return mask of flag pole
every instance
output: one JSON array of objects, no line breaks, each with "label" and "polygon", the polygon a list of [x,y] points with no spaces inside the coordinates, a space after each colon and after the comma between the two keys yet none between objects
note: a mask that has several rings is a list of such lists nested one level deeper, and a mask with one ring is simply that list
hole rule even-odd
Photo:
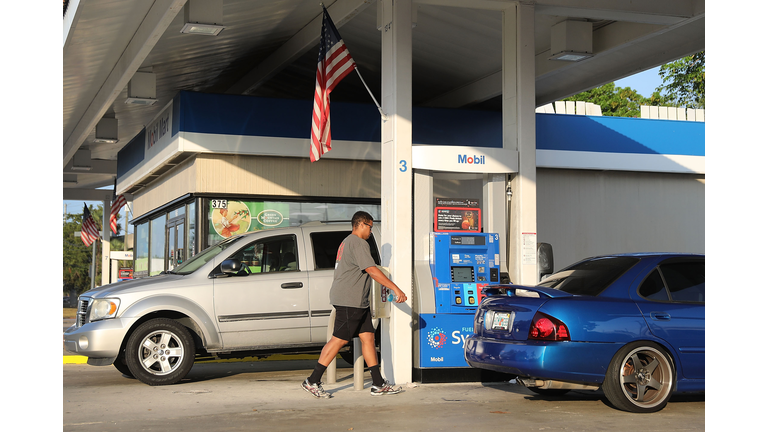
[{"label": "flag pole", "polygon": [[381,107],[369,88],[363,78],[357,67],[357,65],[355,65],[355,70],[360,78],[366,89],[377,107],[383,121],[387,121],[387,117],[384,113]]},{"label": "flag pole", "polygon": [[[367,84],[364,80],[355,63],[355,70],[360,78],[364,86],[368,92],[377,107],[383,121],[387,121],[387,115],[383,112],[382,108],[374,96]],[[327,10],[323,2],[319,3],[323,9]]]}]

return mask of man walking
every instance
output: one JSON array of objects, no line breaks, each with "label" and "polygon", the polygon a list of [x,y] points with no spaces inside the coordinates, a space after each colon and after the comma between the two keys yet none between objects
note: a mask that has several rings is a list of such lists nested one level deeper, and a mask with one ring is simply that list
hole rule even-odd
[{"label": "man walking", "polygon": [[357,211],[352,218],[352,233],[344,239],[338,249],[333,281],[330,292],[330,301],[336,310],[336,316],[332,338],[326,344],[322,350],[317,364],[312,373],[302,384],[303,389],[319,399],[331,397],[322,387],[320,380],[327,367],[336,356],[341,348],[355,337],[360,337],[363,357],[370,370],[372,379],[371,396],[402,393],[402,387],[396,388],[381,376],[375,344],[374,330],[370,311],[369,296],[372,283],[371,279],[391,290],[395,296],[395,301],[400,304],[408,299],[402,290],[378,269],[371,255],[367,240],[370,236],[373,225],[373,218],[368,212]]}]

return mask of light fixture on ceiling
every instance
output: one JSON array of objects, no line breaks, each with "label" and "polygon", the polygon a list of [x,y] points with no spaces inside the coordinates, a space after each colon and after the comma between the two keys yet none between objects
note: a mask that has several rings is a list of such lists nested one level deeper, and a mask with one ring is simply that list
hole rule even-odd
[{"label": "light fixture on ceiling", "polygon": [[139,105],[153,105],[157,102],[156,95],[156,78],[154,73],[150,72],[136,72],[129,82],[127,88],[128,97],[125,101],[126,104]]},{"label": "light fixture on ceiling", "polygon": [[215,36],[219,34],[225,27],[221,25],[211,24],[189,23],[185,23],[181,30],[181,33],[190,34],[198,34]]},{"label": "light fixture on ceiling", "polygon": [[576,62],[592,57],[593,55],[592,53],[582,52],[564,51],[549,57],[549,60],[556,60]]},{"label": "light fixture on ceiling", "polygon": [[197,34],[215,36],[219,34],[225,27],[223,24],[223,0],[189,0],[185,6],[184,11],[185,23],[181,30],[181,33],[190,34]]},{"label": "light fixture on ceiling", "polygon": [[112,144],[118,142],[118,120],[115,118],[102,118],[97,124],[95,130],[95,136],[94,143],[108,143]]},{"label": "light fixture on ceiling", "polygon": [[550,51],[552,54],[548,60],[555,60],[577,62],[593,56],[592,47],[592,23],[585,21],[566,20],[552,26],[551,31]]},{"label": "light fixture on ceiling", "polygon": [[92,171],[91,157],[91,153],[89,149],[78,149],[73,156],[71,170],[74,171]]}]

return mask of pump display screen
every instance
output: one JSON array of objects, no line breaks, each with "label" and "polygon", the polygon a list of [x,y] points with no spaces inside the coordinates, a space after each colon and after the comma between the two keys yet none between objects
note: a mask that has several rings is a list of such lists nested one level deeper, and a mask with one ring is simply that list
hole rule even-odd
[{"label": "pump display screen", "polygon": [[474,282],[474,267],[451,267],[452,279],[453,282]]},{"label": "pump display screen", "polygon": [[451,239],[451,245],[485,245],[485,236],[451,236],[450,241]]}]

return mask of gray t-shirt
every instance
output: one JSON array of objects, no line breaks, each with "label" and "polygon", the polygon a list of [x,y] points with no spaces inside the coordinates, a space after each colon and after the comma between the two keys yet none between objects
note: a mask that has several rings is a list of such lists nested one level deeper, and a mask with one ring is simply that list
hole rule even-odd
[{"label": "gray t-shirt", "polygon": [[368,308],[371,285],[371,278],[364,269],[376,265],[371,255],[369,243],[354,234],[349,234],[338,248],[333,282],[330,291],[330,303],[335,306],[342,306],[358,308]]}]

